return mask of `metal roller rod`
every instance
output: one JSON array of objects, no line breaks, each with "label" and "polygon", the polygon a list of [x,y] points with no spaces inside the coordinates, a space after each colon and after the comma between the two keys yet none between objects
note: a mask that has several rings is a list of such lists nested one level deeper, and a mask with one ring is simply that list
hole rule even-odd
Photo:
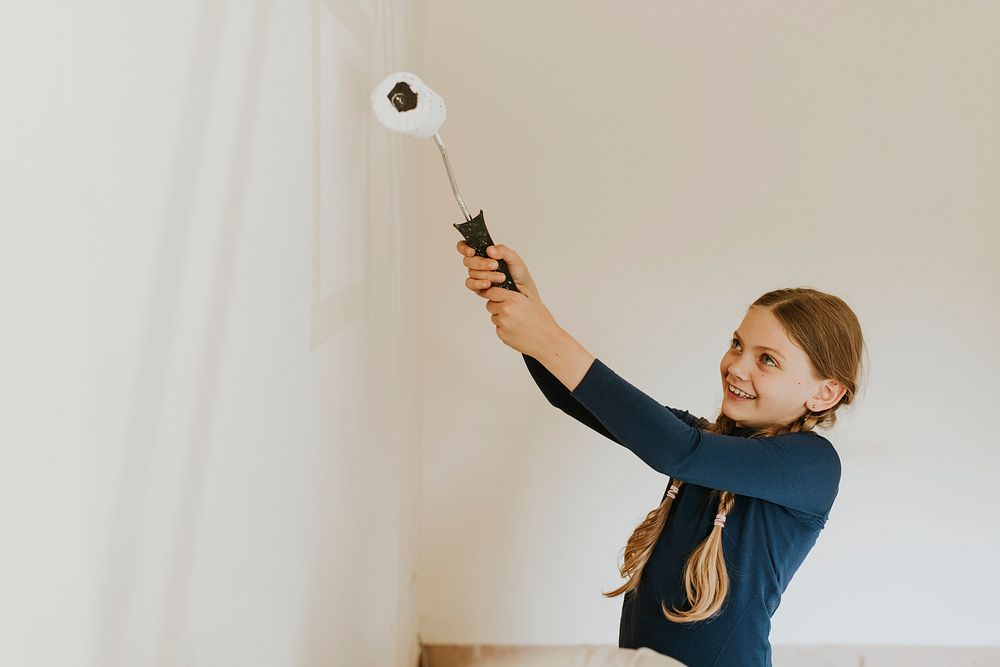
[{"label": "metal roller rod", "polygon": [[471,220],[472,218],[461,196],[456,183],[448,157],[444,143],[439,134],[435,132],[433,137],[439,148],[443,157],[444,162],[451,184],[454,193],[460,207],[467,221]]}]

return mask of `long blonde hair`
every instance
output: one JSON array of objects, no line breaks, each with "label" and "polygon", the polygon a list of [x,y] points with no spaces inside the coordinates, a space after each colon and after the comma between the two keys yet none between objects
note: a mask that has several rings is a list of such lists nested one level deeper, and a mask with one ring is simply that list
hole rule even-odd
[{"label": "long blonde hair", "polygon": [[[856,396],[864,342],[858,319],[845,302],[838,297],[809,288],[801,287],[774,290],[761,296],[750,307],[768,308],[783,326],[790,338],[803,349],[813,366],[817,378],[833,378],[846,388],[845,394],[837,404],[819,412],[808,412],[790,424],[777,424],[750,429],[749,437],[768,437],[790,432],[809,431],[817,427],[830,428],[836,421],[836,412],[840,405],[851,404]],[[682,611],[669,609],[661,600],[663,615],[673,622],[689,623],[711,618],[721,610],[729,589],[729,579],[722,548],[722,527],[715,523],[710,533],[689,556],[684,569],[684,586],[690,609]],[[675,496],[685,482],[671,478],[671,487],[661,502],[634,530],[627,543],[620,574],[629,580],[615,591],[601,593],[606,597],[613,597],[638,588],[643,569],[663,529]],[[730,434],[736,430],[736,423],[720,411],[715,423],[702,418],[698,427],[705,431],[720,434]],[[718,493],[717,514],[729,515],[736,498],[730,491],[713,491],[711,497]]]}]

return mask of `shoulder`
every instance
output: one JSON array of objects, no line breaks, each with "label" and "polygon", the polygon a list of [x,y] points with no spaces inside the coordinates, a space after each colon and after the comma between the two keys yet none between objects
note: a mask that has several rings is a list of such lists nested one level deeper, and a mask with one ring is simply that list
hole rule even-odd
[{"label": "shoulder", "polygon": [[781,434],[773,439],[781,441],[789,446],[789,451],[793,451],[812,463],[816,469],[825,471],[828,476],[839,481],[842,470],[841,460],[837,451],[833,444],[827,437],[814,431],[804,431]]},{"label": "shoulder", "polygon": [[799,509],[805,509],[819,521],[818,526],[822,527],[830,513],[839,491],[842,472],[841,460],[832,442],[821,434],[810,431],[780,434],[772,439],[781,443],[779,448],[782,458],[793,460],[796,473],[797,482],[803,485],[803,493],[809,497],[809,508],[803,506]]}]

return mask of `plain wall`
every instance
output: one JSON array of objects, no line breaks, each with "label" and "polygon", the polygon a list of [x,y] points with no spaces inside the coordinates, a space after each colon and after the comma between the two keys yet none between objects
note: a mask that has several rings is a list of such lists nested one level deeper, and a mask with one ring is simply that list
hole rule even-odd
[{"label": "plain wall", "polygon": [[[767,290],[808,285],[844,298],[860,319],[869,351],[861,395],[828,434],[844,463],[839,497],[813,550],[790,584],[773,619],[773,644],[996,645],[998,514],[992,489],[1000,469],[1000,437],[994,426],[1000,274],[1000,3],[856,2],[836,3],[504,2],[428,0],[426,82],[449,103],[443,134],[466,203],[474,214],[482,208],[493,239],[523,255],[555,320],[598,358],[657,401],[715,419],[723,396],[718,364],[749,304]],[[630,532],[661,499],[667,480],[629,452],[551,407],[536,388],[519,354],[498,339],[483,300],[468,290],[453,223],[462,221],[437,149],[421,148],[427,190],[421,237],[424,484],[421,559],[421,624],[424,641],[436,644],[524,644],[617,643],[622,598],[601,597],[622,583],[617,571]]]},{"label": "plain wall", "polygon": [[414,666],[418,655],[417,573],[420,472],[416,303],[412,296],[420,189],[414,142],[377,125],[368,96],[386,72],[420,68],[422,4],[397,0],[106,2],[26,3],[6,12],[0,34],[0,137],[3,184],[0,257],[0,660],[2,665],[260,665]]},{"label": "plain wall", "polygon": [[829,434],[845,462],[841,493],[828,524],[773,617],[775,644],[996,645],[992,607],[998,591],[992,490],[999,467],[991,394],[997,376],[999,127],[1000,7],[989,3],[755,3],[749,6],[369,0],[141,3],[66,1],[20,7],[0,24],[0,370],[0,665],[414,665],[417,643],[616,643],[621,598],[608,599],[629,533],[662,496],[665,480],[628,452],[550,408],[515,353],[497,338],[483,301],[467,290],[453,224],[462,221],[435,143],[394,134],[374,123],[367,96],[385,74],[401,69],[417,72],[449,105],[443,133],[466,202],[484,213],[496,240],[522,252],[558,322],[615,371],[662,402],[714,418],[721,398],[717,361],[750,301],[775,286],[808,285],[843,296],[862,320],[872,363],[859,401]]}]

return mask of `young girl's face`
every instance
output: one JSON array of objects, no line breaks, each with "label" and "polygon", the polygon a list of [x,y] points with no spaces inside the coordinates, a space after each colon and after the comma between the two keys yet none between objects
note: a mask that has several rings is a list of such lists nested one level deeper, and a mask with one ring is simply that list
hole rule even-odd
[{"label": "young girl's face", "polygon": [[[807,411],[820,411],[837,403],[846,391],[836,380],[816,378],[814,368],[803,350],[790,339],[782,326],[768,308],[752,306],[735,332],[720,365],[723,388],[722,412],[739,426],[749,427],[776,424],[788,424],[802,416]],[[742,398],[734,394],[730,385],[754,397]]]}]

